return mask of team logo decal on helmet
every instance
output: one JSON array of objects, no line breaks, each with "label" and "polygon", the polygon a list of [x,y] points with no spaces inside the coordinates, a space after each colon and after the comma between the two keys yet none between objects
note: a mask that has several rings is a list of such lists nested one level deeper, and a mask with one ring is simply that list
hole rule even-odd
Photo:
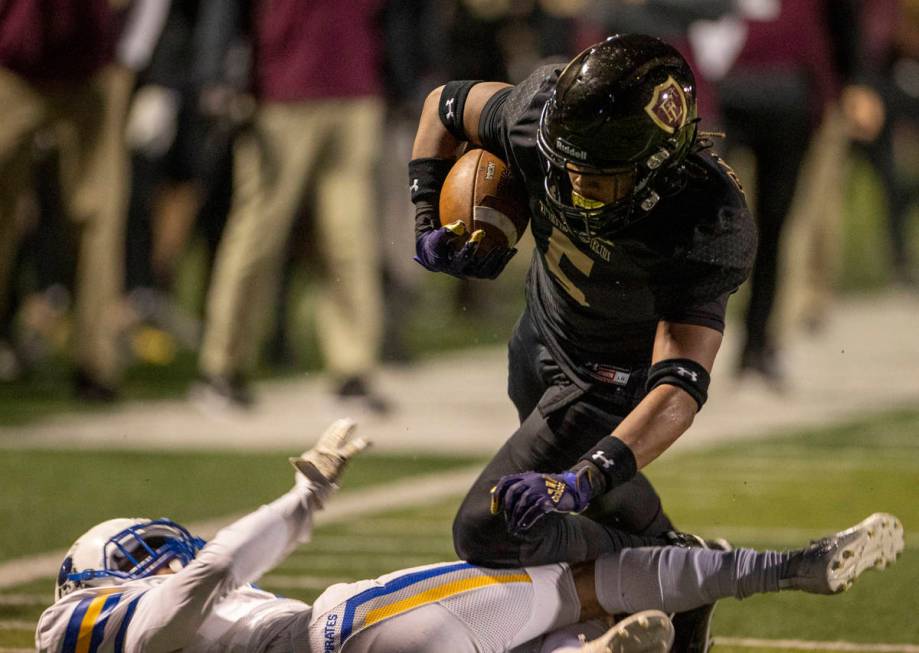
[{"label": "team logo decal on helmet", "polygon": [[652,98],[645,107],[645,111],[662,130],[669,134],[674,134],[686,124],[688,111],[686,97],[682,88],[672,76],[668,76],[667,80],[654,88]]}]

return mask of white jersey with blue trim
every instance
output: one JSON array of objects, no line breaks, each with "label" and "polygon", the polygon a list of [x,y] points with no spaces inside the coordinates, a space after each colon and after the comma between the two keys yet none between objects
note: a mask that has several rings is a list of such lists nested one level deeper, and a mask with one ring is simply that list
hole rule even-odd
[{"label": "white jersey with blue trim", "polygon": [[126,631],[139,600],[147,588],[139,583],[132,583],[127,586],[84,590],[67,595],[46,610],[41,616],[36,633],[36,648],[40,651],[67,653],[98,651],[124,652]]},{"label": "white jersey with blue trim", "polygon": [[[55,653],[108,653],[182,650],[192,652],[217,651],[239,652],[308,650],[306,632],[311,614],[310,607],[302,602],[279,598],[249,585],[287,556],[296,545],[308,538],[311,528],[310,491],[308,487],[295,487],[290,492],[221,530],[192,561],[177,573],[144,578],[110,586],[83,589],[64,596],[42,614],[36,632],[36,649]],[[302,646],[291,646],[291,638],[302,640]]]},{"label": "white jersey with blue trim", "polygon": [[[174,629],[161,627],[171,618],[171,611],[163,612],[156,609],[156,595],[166,578],[161,577],[130,582],[117,587],[82,590],[66,596],[45,611],[40,620],[36,637],[37,650],[58,653],[120,653],[139,650],[161,650],[157,642],[184,641],[183,625],[177,623]],[[304,632],[310,617],[310,606],[298,601],[279,598],[268,592],[249,586],[236,589],[214,603],[190,640],[182,649],[188,652],[222,651],[234,653],[272,650],[273,643],[292,630],[292,620],[299,621]],[[278,650],[291,650],[288,645]],[[177,648],[167,646],[166,651]]]}]

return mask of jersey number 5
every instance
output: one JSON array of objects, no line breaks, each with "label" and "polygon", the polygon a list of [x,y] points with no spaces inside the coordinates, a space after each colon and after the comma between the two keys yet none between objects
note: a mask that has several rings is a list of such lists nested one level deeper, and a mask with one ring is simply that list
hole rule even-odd
[{"label": "jersey number 5", "polygon": [[554,227],[548,241],[548,247],[545,257],[550,271],[569,295],[582,306],[589,306],[585,293],[579,288],[575,284],[562,268],[562,260],[566,260],[579,272],[586,278],[590,276],[594,262],[590,257],[575,246],[566,235]]}]

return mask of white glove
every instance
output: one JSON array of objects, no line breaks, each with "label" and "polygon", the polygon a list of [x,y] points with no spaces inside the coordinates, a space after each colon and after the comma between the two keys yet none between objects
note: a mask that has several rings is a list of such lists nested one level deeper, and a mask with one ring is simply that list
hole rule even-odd
[{"label": "white glove", "polygon": [[295,479],[299,486],[306,480],[311,484],[319,499],[323,499],[338,487],[337,482],[349,459],[369,446],[370,442],[363,438],[351,438],[357,426],[356,422],[348,417],[336,421],[325,431],[314,447],[297,457],[291,457],[289,460],[296,470]]}]

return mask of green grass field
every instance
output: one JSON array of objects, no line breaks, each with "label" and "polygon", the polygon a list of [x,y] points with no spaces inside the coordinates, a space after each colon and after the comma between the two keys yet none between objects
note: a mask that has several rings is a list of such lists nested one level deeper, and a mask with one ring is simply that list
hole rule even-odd
[{"label": "green grass field", "polygon": [[[716,614],[716,633],[719,637],[832,641],[867,644],[919,644],[916,587],[919,583],[919,543],[916,538],[919,506],[915,500],[919,466],[919,413],[898,413],[815,432],[792,433],[783,437],[726,445],[685,454],[666,456],[648,470],[678,527],[708,536],[724,535],[739,545],[785,549],[849,525],[878,510],[896,513],[907,529],[907,550],[892,570],[865,575],[850,593],[835,597],[819,597],[789,593],[721,603]],[[276,455],[94,453],[83,451],[5,451],[0,466],[0,562],[24,555],[63,548],[90,523],[121,513],[169,515],[185,522],[251,509],[285,489],[290,481],[285,461]],[[310,601],[332,582],[376,576],[395,569],[453,558],[449,527],[459,496],[425,508],[406,507],[318,529],[314,542],[302,548],[260,583],[268,590]],[[50,577],[0,591],[0,649],[31,646],[33,625],[50,595]],[[344,493],[386,483],[404,476],[436,472],[477,462],[471,459],[367,455],[349,470]],[[717,651],[749,651],[748,647],[719,645]]]}]

